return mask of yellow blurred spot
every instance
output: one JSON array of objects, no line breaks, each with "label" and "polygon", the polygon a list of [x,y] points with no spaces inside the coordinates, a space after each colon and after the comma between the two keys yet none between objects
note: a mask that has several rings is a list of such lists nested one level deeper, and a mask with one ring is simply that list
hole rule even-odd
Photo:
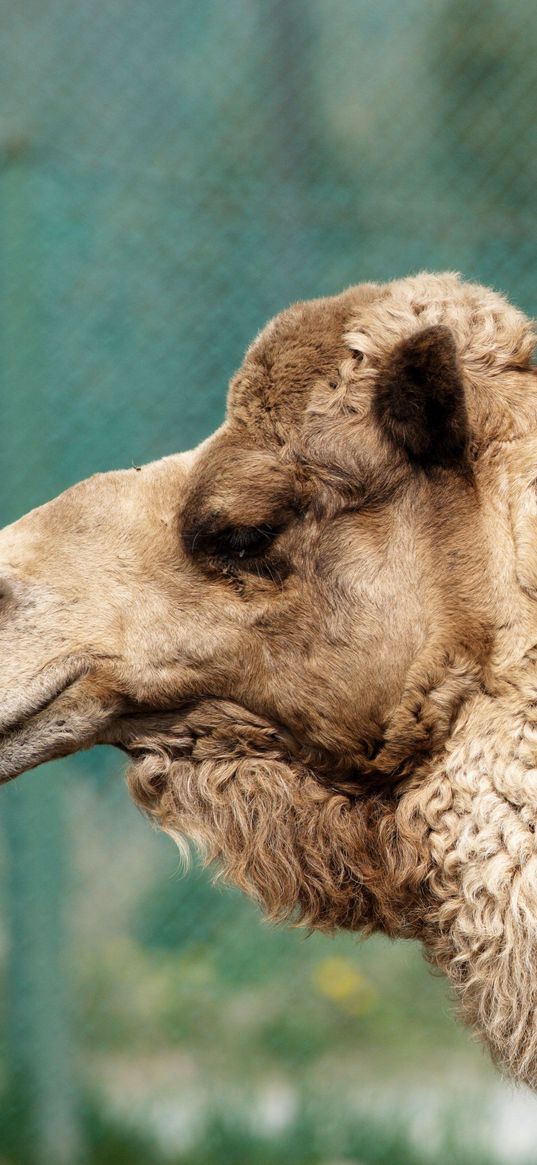
[{"label": "yellow blurred spot", "polygon": [[318,991],[330,999],[347,1013],[356,1016],[362,1016],[371,1011],[377,1002],[378,998],[378,992],[374,986],[355,966],[351,961],[339,956],[325,958],[319,962],[314,969],[312,975],[314,984]]}]

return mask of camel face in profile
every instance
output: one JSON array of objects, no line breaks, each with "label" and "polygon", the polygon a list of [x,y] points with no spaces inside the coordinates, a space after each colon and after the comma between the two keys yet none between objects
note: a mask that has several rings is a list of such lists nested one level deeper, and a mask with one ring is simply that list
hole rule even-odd
[{"label": "camel face in profile", "polygon": [[216,434],[195,450],[140,468],[90,478],[0,533],[3,609],[1,625],[0,781],[46,760],[101,743],[113,743],[131,755],[130,788],[137,802],[180,842],[190,837],[273,916],[324,928],[374,929],[422,939],[429,959],[447,971],[458,990],[463,1011],[512,1073],[537,1081],[537,982],[530,973],[537,950],[537,783],[534,752],[537,746],[537,550],[537,394],[530,323],[500,296],[454,277],[424,275],[390,284],[357,286],[337,297],[296,305],[272,321],[254,342],[231,386],[226,420]]}]

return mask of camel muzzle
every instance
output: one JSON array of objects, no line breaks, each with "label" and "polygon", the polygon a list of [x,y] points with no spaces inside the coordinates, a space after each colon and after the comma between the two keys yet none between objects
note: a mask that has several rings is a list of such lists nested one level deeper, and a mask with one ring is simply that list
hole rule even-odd
[{"label": "camel muzzle", "polygon": [[[175,560],[177,551],[176,510],[189,459],[183,454],[140,469],[99,474],[82,482],[0,531],[0,785],[40,764],[104,742],[124,746],[121,720],[125,713],[134,715],[140,706],[157,713],[175,697],[176,660],[166,671],[166,656],[171,629],[181,625],[176,615],[187,592]],[[160,558],[172,564],[163,584],[159,575]]]}]

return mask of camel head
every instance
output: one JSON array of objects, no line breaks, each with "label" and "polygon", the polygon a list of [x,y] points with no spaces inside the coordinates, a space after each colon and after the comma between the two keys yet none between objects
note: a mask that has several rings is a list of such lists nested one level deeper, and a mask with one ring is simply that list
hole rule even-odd
[{"label": "camel head", "polygon": [[537,963],[537,776],[537,393],[531,323],[499,295],[450,275],[422,275],[385,285],[363,284],[334,297],[293,305],[259,333],[231,384],[226,420],[200,447],[143,467],[93,476],[0,533],[1,586],[0,782],[44,761],[101,743],[114,744],[130,755],[129,785],[137,802],[181,844],[190,837],[273,916],[321,928],[373,929],[422,939],[429,959],[447,971],[458,991],[463,1011],[512,1073],[537,1081]]}]

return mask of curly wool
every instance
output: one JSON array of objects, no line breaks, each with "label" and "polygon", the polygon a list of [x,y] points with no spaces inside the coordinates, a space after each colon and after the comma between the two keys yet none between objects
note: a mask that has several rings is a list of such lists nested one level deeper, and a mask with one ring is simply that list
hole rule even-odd
[{"label": "curly wool", "polygon": [[336,928],[382,930],[389,934],[413,936],[421,932],[423,911],[418,889],[426,871],[422,857],[413,843],[412,831],[395,831],[396,798],[392,795],[384,800],[377,794],[359,798],[327,788],[301,762],[285,760],[275,729],[227,701],[206,702],[197,706],[182,722],[169,725],[157,740],[155,729],[133,741],[131,748],[142,755],[127,773],[130,791],[137,804],[177,841],[185,858],[189,851],[184,838],[192,839],[208,862],[217,861],[222,876],[255,899],[270,918],[328,931]]},{"label": "curly wool", "polygon": [[431,863],[429,886],[435,905],[429,915],[424,940],[428,958],[447,973],[457,991],[462,1017],[484,1038],[497,1062],[514,1076],[537,1088],[537,918],[535,907],[537,888],[537,843],[535,833],[537,814],[537,770],[534,766],[537,740],[537,712],[528,698],[525,712],[503,705],[503,712],[491,701],[478,701],[468,718],[464,733],[451,742],[446,763],[421,788],[413,790],[401,803],[401,814],[422,824],[422,843],[429,848]]},{"label": "curly wool", "polygon": [[[424,273],[386,285],[385,294],[368,306],[366,328],[358,320],[348,328],[346,340],[365,354],[361,377],[363,385],[373,386],[378,368],[401,338],[416,335],[423,327],[448,326],[455,339],[459,358],[464,369],[467,407],[470,415],[476,445],[483,449],[493,440],[508,440],[527,431],[533,420],[533,404],[527,394],[518,390],[517,370],[529,364],[535,347],[534,323],[496,291],[460,279],[456,273],[447,272],[437,275]],[[494,386],[500,408],[491,407],[490,384]]]}]

